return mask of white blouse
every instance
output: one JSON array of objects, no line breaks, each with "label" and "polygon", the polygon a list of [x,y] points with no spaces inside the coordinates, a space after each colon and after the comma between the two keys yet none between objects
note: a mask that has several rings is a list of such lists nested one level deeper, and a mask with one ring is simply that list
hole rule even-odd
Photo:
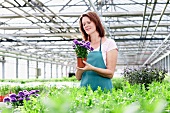
[{"label": "white blouse", "polygon": [[[116,43],[113,39],[108,39],[108,37],[104,43],[102,43],[101,48],[103,59],[106,66],[106,57],[108,51],[109,53],[109,51],[114,49],[118,49]],[[94,51],[99,51],[100,47],[99,45],[99,47],[93,50]]]}]

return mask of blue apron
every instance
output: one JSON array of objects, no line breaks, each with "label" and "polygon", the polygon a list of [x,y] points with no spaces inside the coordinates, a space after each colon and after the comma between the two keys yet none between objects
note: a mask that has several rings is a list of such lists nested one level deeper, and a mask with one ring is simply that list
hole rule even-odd
[{"label": "blue apron", "polygon": [[[97,90],[98,86],[99,88],[100,86],[103,91],[108,90],[110,90],[110,92],[113,87],[111,80],[111,79],[104,77],[103,77],[97,73],[93,71],[86,71],[84,72],[83,72],[80,85],[82,87],[86,87],[86,89],[89,85],[93,91]],[[106,66],[104,62],[101,50],[101,39],[100,42],[100,47],[99,51],[93,51],[89,52],[88,56],[87,57],[87,63],[88,63],[96,67],[106,69]]]}]

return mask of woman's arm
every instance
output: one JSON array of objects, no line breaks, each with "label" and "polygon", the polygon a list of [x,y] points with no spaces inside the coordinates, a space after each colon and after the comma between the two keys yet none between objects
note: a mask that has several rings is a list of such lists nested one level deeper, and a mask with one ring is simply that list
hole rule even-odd
[{"label": "woman's arm", "polygon": [[75,75],[77,79],[77,80],[81,80],[82,76],[82,74],[84,71],[78,68],[77,69]]},{"label": "woman's arm", "polygon": [[[107,52],[106,59],[106,64],[107,66],[106,67],[108,68],[104,69],[95,67],[91,65],[84,61],[83,61],[86,66],[83,68],[78,68],[78,71],[76,72],[77,76],[76,74],[77,80],[79,77],[79,81],[81,79],[81,75],[84,71],[91,70],[96,72],[102,76],[104,77],[111,78],[112,78],[116,67],[117,60],[118,54],[118,50],[116,49],[112,49],[114,50],[109,50],[111,51]],[[79,71],[81,72],[78,72]]]}]

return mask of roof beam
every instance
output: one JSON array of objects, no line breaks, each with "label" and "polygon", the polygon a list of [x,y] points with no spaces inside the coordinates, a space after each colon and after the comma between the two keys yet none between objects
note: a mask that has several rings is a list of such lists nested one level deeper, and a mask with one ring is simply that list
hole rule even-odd
[{"label": "roof beam", "polygon": [[[15,37],[69,37],[67,38],[71,37],[69,38],[74,37],[82,34],[80,33],[55,33],[57,34],[51,33],[28,33],[30,34],[26,33],[21,33],[17,34],[5,34],[8,35]],[[115,36],[128,36],[135,35],[139,36],[140,34],[140,32],[134,32],[128,31],[130,32],[115,32],[110,35]],[[170,33],[167,31],[168,32],[164,31],[166,32],[160,31],[162,32],[156,32],[155,35],[166,35],[166,36]],[[148,35],[152,35],[153,32],[148,32]],[[108,34],[105,35],[110,36]]]},{"label": "roof beam", "polygon": [[[164,38],[115,38],[114,40],[118,42],[121,41],[132,41],[147,40],[164,40]],[[30,42],[50,42],[65,41],[71,41],[75,39],[59,40],[61,39],[55,40],[51,40],[47,39],[49,40],[40,39],[36,40],[38,39],[28,39],[25,41]],[[5,40],[0,40],[0,42],[16,42],[18,41],[12,40],[7,40],[9,39]],[[126,45],[120,45],[122,46],[126,46],[126,48],[130,46]],[[61,44],[56,44],[59,45]],[[69,45],[68,43],[67,45]],[[52,44],[51,46],[53,46]],[[132,47],[131,45],[130,47]],[[150,48],[152,48],[151,46]],[[136,49],[136,46],[135,47]]]},{"label": "roof beam", "polygon": [[[43,26],[43,28],[39,26],[0,26],[0,29],[6,30],[10,30],[23,29],[41,29],[46,28],[46,29],[51,27],[47,26]],[[113,25],[107,26],[111,29],[115,29],[126,28],[132,28],[141,27],[141,24],[120,24],[118,25]],[[157,26],[162,27],[166,27],[170,26],[170,23],[161,23]],[[69,28],[67,29],[74,28],[79,28],[79,25],[74,25],[71,27],[66,25],[66,26],[63,25],[64,28]],[[61,26],[57,25],[53,25],[52,27],[59,28],[63,28]],[[156,25],[157,24],[152,24],[148,27],[155,27]],[[147,27],[146,23],[145,25],[144,23],[143,27]]]},{"label": "roof beam", "polygon": [[[133,16],[133,17],[135,16],[140,17],[138,16],[143,16],[143,12],[141,11],[135,11],[133,12],[102,12],[102,16],[105,17],[122,17]],[[66,17],[81,17],[79,16],[83,13],[81,12],[68,13],[70,12],[66,13],[54,13],[56,14],[50,13],[44,13],[47,15],[51,17],[53,17],[57,15],[59,16]],[[6,15],[0,15],[0,18],[23,18],[22,16],[15,14],[10,14]],[[30,14],[33,15],[37,17],[44,17],[44,14],[40,13],[34,13]],[[153,16],[156,15],[161,15],[162,12],[160,11],[155,11],[154,13],[153,11]],[[164,15],[170,15],[170,10],[166,11],[165,10]],[[31,16],[25,13],[21,14],[26,17],[31,17]],[[145,14],[145,16],[149,16],[151,12],[147,11]]]}]

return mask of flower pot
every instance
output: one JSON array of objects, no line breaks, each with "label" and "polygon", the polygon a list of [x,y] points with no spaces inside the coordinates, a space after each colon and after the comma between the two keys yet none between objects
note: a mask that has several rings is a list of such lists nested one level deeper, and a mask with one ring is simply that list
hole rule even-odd
[{"label": "flower pot", "polygon": [[81,68],[85,67],[85,63],[84,65],[83,60],[86,61],[88,59],[86,58],[77,58],[77,67]]},{"label": "flower pot", "polygon": [[6,97],[1,95],[0,95],[0,102],[3,102],[3,99]]}]

